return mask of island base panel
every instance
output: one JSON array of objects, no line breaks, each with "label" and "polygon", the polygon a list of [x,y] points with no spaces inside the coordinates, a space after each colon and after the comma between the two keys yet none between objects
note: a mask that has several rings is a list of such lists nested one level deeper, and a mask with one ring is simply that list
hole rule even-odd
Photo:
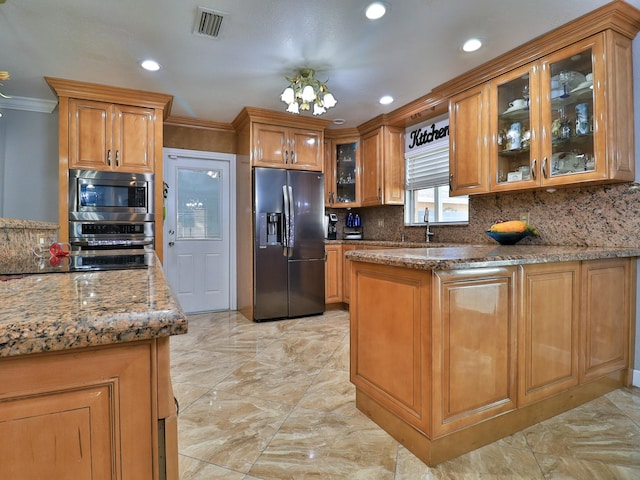
[{"label": "island base panel", "polygon": [[356,388],[356,407],[428,466],[434,466],[486,445],[590,401],[623,386],[628,386],[626,370],[621,370],[591,382],[583,384],[536,403],[503,414],[438,438],[431,439],[425,434],[392,413],[360,389]]}]

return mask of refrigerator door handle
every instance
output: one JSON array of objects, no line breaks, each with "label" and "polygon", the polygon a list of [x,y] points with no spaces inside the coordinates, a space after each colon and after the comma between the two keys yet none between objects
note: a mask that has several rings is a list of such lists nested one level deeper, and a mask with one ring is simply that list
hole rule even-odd
[{"label": "refrigerator door handle", "polygon": [[289,251],[289,256],[291,256],[293,252],[293,248],[295,247],[295,215],[293,191],[292,187],[288,185],[289,211],[289,231],[288,235],[290,252]]},{"label": "refrigerator door handle", "polygon": [[284,205],[283,211],[284,209],[283,244],[284,248],[283,253],[284,256],[289,256],[289,246],[290,224],[289,209],[290,205],[289,196],[289,191],[287,185],[282,185]]}]

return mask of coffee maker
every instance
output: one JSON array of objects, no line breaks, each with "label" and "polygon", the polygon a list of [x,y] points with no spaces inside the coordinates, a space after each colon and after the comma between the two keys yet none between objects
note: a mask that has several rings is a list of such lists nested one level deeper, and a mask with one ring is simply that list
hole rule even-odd
[{"label": "coffee maker", "polygon": [[334,213],[330,213],[329,218],[327,230],[327,238],[330,240],[336,240],[337,238],[337,229],[336,225],[338,221],[338,216]]}]

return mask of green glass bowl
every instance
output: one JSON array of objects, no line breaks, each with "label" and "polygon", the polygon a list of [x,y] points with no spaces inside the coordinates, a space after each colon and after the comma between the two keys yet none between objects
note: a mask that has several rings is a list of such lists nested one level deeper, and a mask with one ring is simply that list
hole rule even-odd
[{"label": "green glass bowl", "polygon": [[513,245],[532,233],[528,231],[522,232],[498,232],[486,231],[486,234],[495,240],[502,245]]}]

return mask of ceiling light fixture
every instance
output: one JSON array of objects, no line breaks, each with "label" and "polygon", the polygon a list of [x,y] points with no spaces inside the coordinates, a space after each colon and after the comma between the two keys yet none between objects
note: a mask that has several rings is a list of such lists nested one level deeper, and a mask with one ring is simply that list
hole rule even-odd
[{"label": "ceiling light fixture", "polygon": [[285,77],[290,84],[281,95],[281,100],[288,105],[287,112],[298,114],[301,111],[308,111],[313,103],[313,115],[320,115],[326,112],[326,109],[331,108],[336,105],[337,101],[328,89],[325,83],[314,78],[315,73],[313,69],[301,69],[298,75],[292,78]]},{"label": "ceiling light fixture", "polygon": [[371,20],[376,20],[382,17],[386,14],[387,9],[386,5],[381,2],[373,2],[366,8],[365,13],[366,17]]},{"label": "ceiling light fixture", "polygon": [[482,44],[480,40],[476,38],[472,38],[472,39],[467,40],[462,47],[463,51],[468,52],[472,52],[477,50],[481,48]]},{"label": "ceiling light fixture", "polygon": [[392,103],[394,101],[393,97],[389,95],[384,95],[386,96],[382,96],[379,100],[379,103],[383,105],[387,105]]},{"label": "ceiling light fixture", "polygon": [[161,68],[160,67],[159,63],[154,60],[148,59],[141,62],[141,67],[148,71],[157,71]]}]

